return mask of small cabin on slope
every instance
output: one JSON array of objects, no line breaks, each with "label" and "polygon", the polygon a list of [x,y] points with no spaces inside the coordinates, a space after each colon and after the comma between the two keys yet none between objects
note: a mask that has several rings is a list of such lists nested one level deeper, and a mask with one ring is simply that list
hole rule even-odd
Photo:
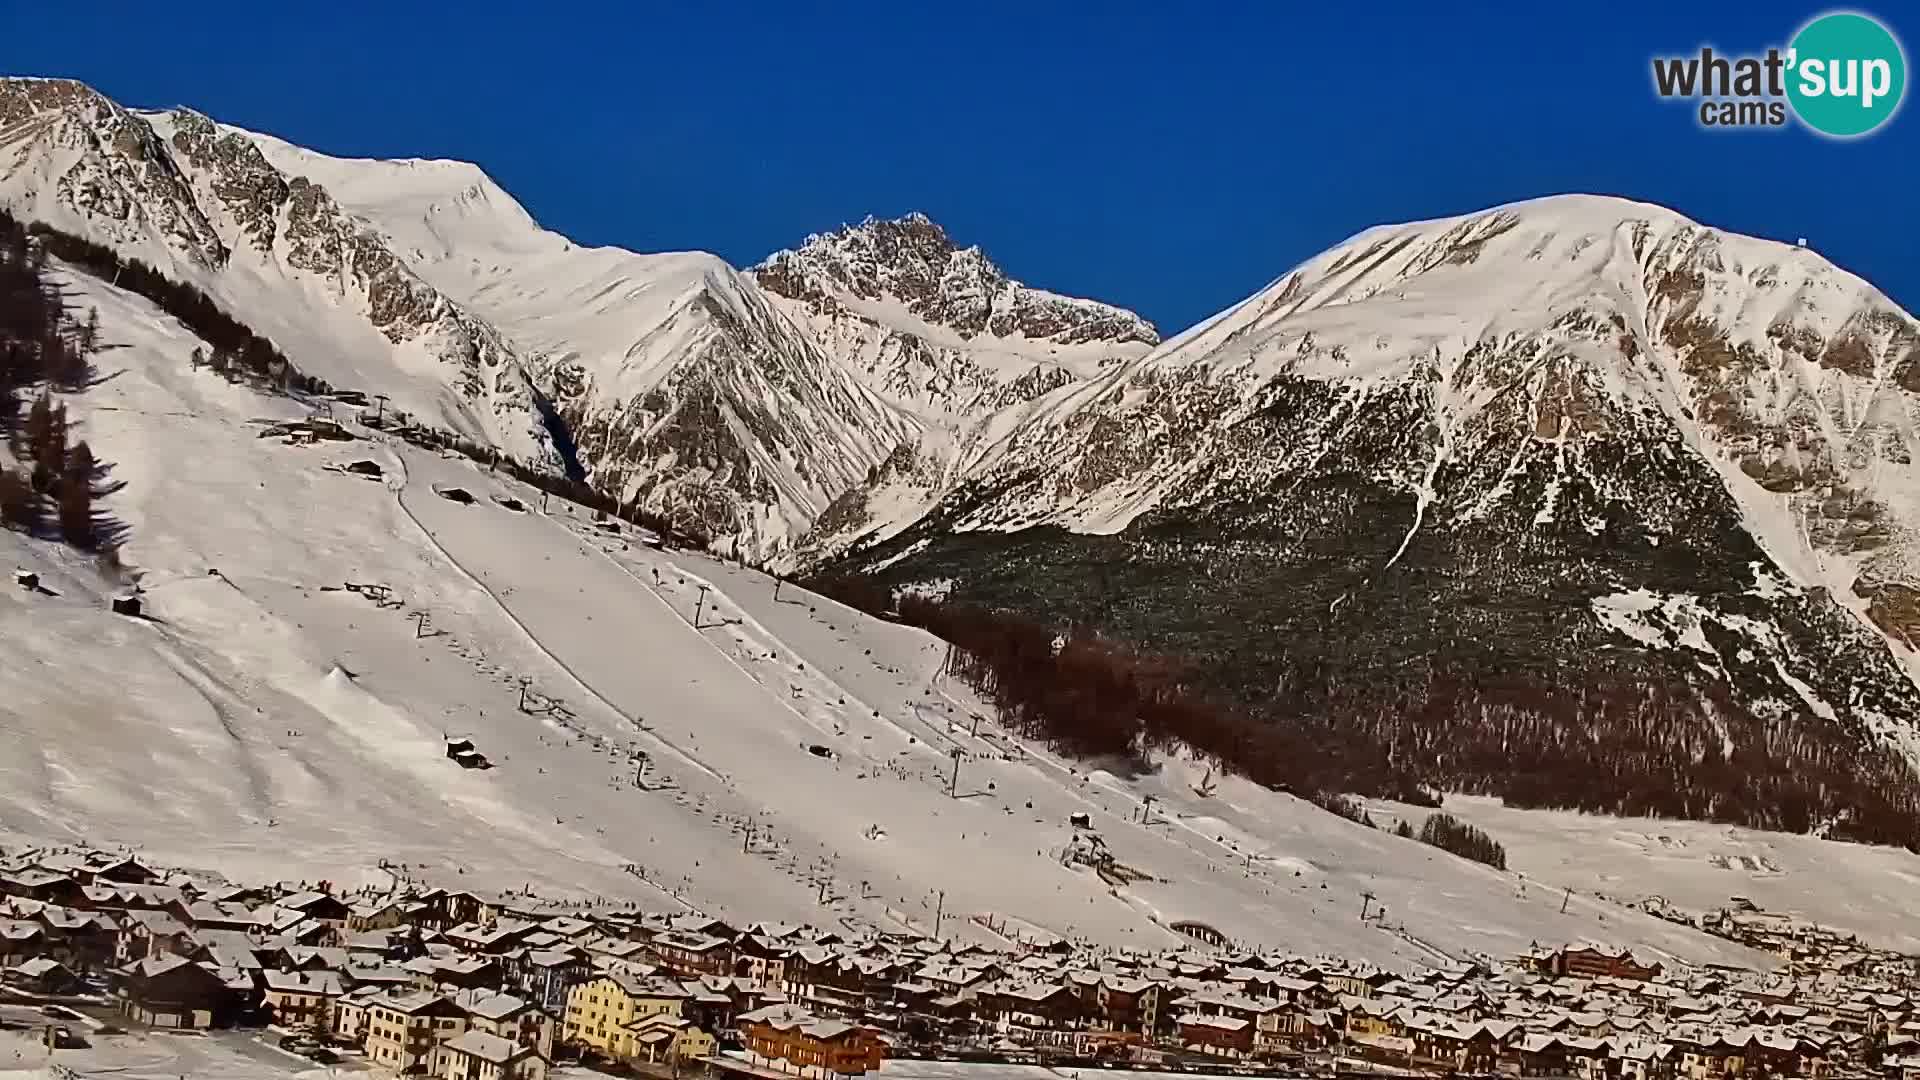
[{"label": "small cabin on slope", "polygon": [[446,756],[464,768],[473,769],[487,769],[492,767],[490,761],[476,749],[471,740],[465,737],[447,736],[446,741]]}]

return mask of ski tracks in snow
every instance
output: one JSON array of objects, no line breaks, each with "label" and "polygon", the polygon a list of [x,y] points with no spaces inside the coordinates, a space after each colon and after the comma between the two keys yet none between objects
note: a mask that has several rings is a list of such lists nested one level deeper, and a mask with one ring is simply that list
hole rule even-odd
[{"label": "ski tracks in snow", "polygon": [[644,738],[731,791],[733,785],[726,776],[690,751],[663,737],[638,718],[628,713],[591,686],[563,659],[547,647],[520,619],[499,593],[452,555],[407,505],[406,493],[410,480],[402,455],[389,453],[400,479],[392,489],[397,505],[426,541],[457,573],[487,596],[503,617],[514,626],[530,645],[578,686],[583,693],[620,718]]}]

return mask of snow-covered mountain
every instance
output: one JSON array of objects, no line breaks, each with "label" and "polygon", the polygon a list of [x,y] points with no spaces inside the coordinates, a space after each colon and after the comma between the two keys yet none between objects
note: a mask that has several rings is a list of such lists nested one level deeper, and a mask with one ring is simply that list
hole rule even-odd
[{"label": "snow-covered mountain", "polygon": [[0,79],[0,206],[87,237],[197,286],[311,373],[339,387],[388,396],[396,407],[517,456],[560,465],[567,449],[555,442],[547,417],[559,419],[591,484],[685,525],[748,558],[783,563],[836,499],[863,486],[887,461],[938,453],[960,426],[1144,352],[1158,337],[1131,312],[1030,288],[1009,279],[976,248],[959,249],[924,216],[841,229],[744,273],[705,253],[646,254],[581,246],[544,228],[477,166],[454,161],[338,159],[180,109],[138,114],[71,80]]},{"label": "snow-covered mountain", "polygon": [[1145,353],[1160,340],[1153,327],[1134,313],[1093,301],[1071,298],[1027,286],[1009,278],[976,246],[961,248],[927,216],[915,212],[897,220],[869,220],[828,233],[810,236],[800,248],[774,253],[751,272],[833,354],[851,363],[870,383],[904,407],[942,419],[972,419],[1098,373],[1101,368]]},{"label": "snow-covered mountain", "polygon": [[[1214,682],[1254,705],[1286,700],[1297,668],[1411,692],[1440,669],[1499,673],[1549,687],[1657,661],[1658,678],[1728,695],[1759,724],[1796,722],[1848,747],[1871,730],[1911,747],[1920,703],[1912,677],[1920,578],[1920,328],[1874,288],[1807,250],[1708,229],[1662,208],[1610,198],[1571,195],[1461,217],[1369,230],[1301,265],[1244,302],[1138,358],[993,418],[956,452],[965,469],[901,468],[832,511],[840,542],[865,529],[874,539],[851,562],[902,583],[938,579],[956,595],[1082,621],[1207,662]],[[1478,767],[1470,783],[1498,786]]]},{"label": "snow-covered mountain", "polygon": [[325,189],[274,167],[250,141],[189,110],[143,115],[129,111],[82,84],[66,80],[0,79],[0,203],[23,218],[46,222],[147,262],[171,277],[191,283],[276,344],[301,368],[339,387],[386,395],[402,410],[530,460],[557,460],[530,390],[520,353],[493,329],[422,280],[366,224],[343,210]]},{"label": "snow-covered mountain", "polygon": [[785,316],[751,278],[704,252],[644,255],[609,247],[585,248],[539,226],[517,202],[476,167],[461,162],[343,159],[321,155],[264,135],[247,137],[284,171],[311,179],[375,228],[425,280],[490,322],[526,352],[572,433],[595,486],[695,525],[756,558],[776,553],[919,426],[912,416],[885,402]]},{"label": "snow-covered mountain", "polygon": [[[71,81],[0,80],[0,205],[132,254],[201,289],[312,373],[517,455],[558,464],[571,444],[594,485],[716,537],[722,550],[783,566],[807,559],[1105,630],[1194,662],[1204,689],[1361,746],[1337,775],[1358,784],[1386,769],[1476,791],[1510,791],[1512,741],[1493,740],[1522,698],[1546,775],[1640,770],[1580,806],[1742,816],[1720,795],[1635,803],[1644,785],[1671,792],[1690,764],[1729,762],[1783,784],[1847,776],[1920,814],[1880,750],[1920,746],[1914,639],[1920,632],[1920,329],[1880,293],[1806,250],[1712,230],[1658,207],[1584,195],[1547,199],[1444,220],[1372,229],[1304,263],[1241,304],[1168,342],[1132,313],[1023,286],[922,215],[843,227],[741,272],[711,255],[584,248],[546,229],[474,165],[333,158],[181,110],[136,114]],[[1819,803],[1781,822],[1824,829],[1858,825],[1875,807]],[[1625,743],[1559,736],[1620,729]]]},{"label": "snow-covered mountain", "polygon": [[[138,578],[148,619],[114,615],[93,562],[55,543],[0,530],[0,558],[37,573],[42,588],[0,590],[0,841],[128,843],[154,861],[263,880],[323,877],[348,887],[389,880],[381,865],[438,885],[636,900],[647,910],[701,909],[736,921],[783,920],[849,932],[907,928],[1009,947],[993,926],[1034,927],[1118,947],[1180,946],[1170,923],[1198,918],[1240,942],[1403,965],[1449,956],[1512,955],[1533,941],[1594,939],[1695,962],[1765,963],[1749,950],[1587,895],[1571,896],[1348,820],[1173,754],[1134,774],[1091,769],[1010,734],[961,683],[941,676],[942,642],[703,555],[655,551],[489,470],[347,422],[356,441],[309,446],[258,437],[257,418],[296,419],[307,409],[184,363],[200,340],[148,303],[92,278],[61,273],[63,291],[100,315],[102,380],[61,403],[121,486],[100,505],[129,528],[121,558]],[[1821,917],[1853,910],[1857,895],[1829,883],[1824,864],[1914,874],[1920,857],[1806,840],[1778,858],[1791,871],[1742,889],[1762,899],[1792,895]],[[1088,820],[1116,859],[1144,876],[1117,884],[1064,857]],[[1770,848],[1770,837],[1701,837],[1695,859],[1660,872],[1713,882],[1706,852]],[[445,736],[469,738],[495,767],[464,770],[445,756]],[[1354,919],[1363,892],[1392,907],[1392,919]],[[438,496],[452,486],[475,494],[471,505]],[[356,461],[379,466],[378,478],[344,471]],[[948,791],[957,752],[961,790]]]}]

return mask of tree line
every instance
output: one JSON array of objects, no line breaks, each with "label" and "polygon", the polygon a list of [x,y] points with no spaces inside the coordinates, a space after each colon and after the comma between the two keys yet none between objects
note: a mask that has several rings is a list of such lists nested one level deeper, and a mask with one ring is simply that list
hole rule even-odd
[{"label": "tree line", "polygon": [[223,375],[243,375],[276,388],[315,394],[331,394],[334,389],[322,380],[302,374],[273,343],[227,313],[194,285],[173,280],[138,258],[124,257],[105,246],[36,221],[28,229],[38,249],[72,267],[149,300],[203,340],[211,350],[206,363]]},{"label": "tree line", "polygon": [[1505,848],[1482,830],[1445,813],[1435,813],[1427,817],[1416,834],[1410,822],[1403,819],[1394,830],[1396,835],[1417,839],[1421,842],[1447,851],[1458,856],[1502,870],[1507,867]]},{"label": "tree line", "polygon": [[[55,395],[80,393],[93,383],[92,358],[101,346],[98,311],[76,319],[46,268],[48,252],[14,217],[0,210],[0,436],[7,444],[10,460],[0,460],[0,525],[34,535],[59,539],[79,549],[111,556],[122,529],[95,509],[107,470],[84,439],[75,441],[66,406]],[[23,414],[22,398],[32,398]]]},{"label": "tree line", "polygon": [[[808,587],[859,610],[923,628],[951,644],[946,670],[990,700],[1012,731],[1070,754],[1141,759],[1149,752],[1182,743],[1213,764],[1367,825],[1372,821],[1343,792],[1438,807],[1438,791],[1501,796],[1509,805],[1710,821],[1920,849],[1920,792],[1904,759],[1878,742],[1817,729],[1818,717],[1745,708],[1719,684],[1647,669],[1588,672],[1578,685],[1564,685],[1522,670],[1498,671],[1432,661],[1412,678],[1387,688],[1353,685],[1282,656],[1271,699],[1256,707],[1211,696],[1204,667],[1134,649],[1080,627],[1057,628],[1014,612],[902,594],[867,576],[811,577]],[[1447,819],[1426,825],[1439,847],[1501,866],[1505,853]]]},{"label": "tree line", "polygon": [[[1186,746],[1208,762],[1269,787],[1313,799],[1334,812],[1360,820],[1365,815],[1333,800],[1342,787],[1324,782],[1332,775],[1323,766],[1343,756],[1315,743],[1313,733],[1271,723],[1246,710],[1193,690],[1188,666],[1170,658],[1148,654],[1080,628],[1061,631],[1025,616],[908,593],[895,600],[883,584],[859,576],[828,576],[808,580],[808,587],[857,609],[926,629],[951,644],[945,670],[989,699],[1010,731],[1074,756],[1143,759],[1148,752]],[[1408,773],[1391,773],[1369,793],[1424,805],[1437,805],[1436,796]]]}]

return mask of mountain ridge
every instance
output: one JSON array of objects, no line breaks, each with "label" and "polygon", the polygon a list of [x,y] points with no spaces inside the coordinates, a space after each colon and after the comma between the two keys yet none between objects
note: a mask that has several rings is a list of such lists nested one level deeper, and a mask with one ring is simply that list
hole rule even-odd
[{"label": "mountain ridge", "polygon": [[[1912,777],[1887,756],[1919,752],[1920,638],[1920,325],[1869,284],[1803,249],[1707,228],[1665,208],[1602,196],[1558,196],[1362,232],[1292,268],[1244,301],[1166,341],[1136,314],[1024,286],[921,214],[844,226],[743,270],[705,253],[644,254],[581,246],[541,226],[479,167],[433,159],[336,159],[181,110],[135,114],[76,83],[0,81],[0,202],[145,259],[206,290],[335,386],[367,389],[522,457],[552,455],[536,404],[551,402],[601,490],[716,538],[718,550],[773,567],[824,566],[1111,635],[1194,662],[1197,686],[1352,746],[1327,779],[1364,787],[1410,770],[1468,790],[1527,797],[1486,741],[1493,717],[1523,715],[1541,777],[1634,761],[1625,791],[1579,804],[1851,828],[1875,814],[1908,812]],[[1889,807],[1864,801],[1860,776],[1901,785]],[[1572,747],[1563,736],[1592,721],[1614,744]],[[1749,794],[1714,779],[1735,760],[1756,779]],[[1652,673],[1637,705],[1628,692],[1635,663]],[[1832,782],[1834,798],[1794,785]]]},{"label": "mountain ridge", "polygon": [[[1093,379],[1047,394],[962,447],[963,471],[902,467],[835,515],[824,567],[1106,634],[1193,662],[1197,684],[1288,725],[1305,725],[1375,764],[1333,766],[1317,780],[1362,788],[1386,782],[1387,747],[1441,787],[1535,799],[1484,742],[1496,715],[1489,678],[1529,703],[1540,765],[1583,808],[1735,816],[1742,793],[1685,794],[1715,711],[1729,711],[1726,753],[1750,756],[1757,785],[1846,771],[1842,756],[1908,794],[1919,704],[1905,599],[1914,596],[1920,489],[1912,469],[1920,401],[1907,386],[1920,359],[1914,321],[1868,284],[1801,249],[1709,230],[1671,211],[1602,197],[1569,197],[1358,233],[1220,315]],[[1668,732],[1644,747],[1649,713],[1619,712],[1619,744],[1597,760],[1554,739],[1616,706],[1568,697],[1566,686],[1627,687],[1627,657],[1646,664],[1650,683],[1681,706],[1658,706]],[[1622,754],[1675,799],[1621,804],[1587,790],[1583,770],[1618,770]],[[1819,760],[1783,764],[1780,739],[1820,744]],[[1865,802],[1792,820],[1881,814]]]}]

